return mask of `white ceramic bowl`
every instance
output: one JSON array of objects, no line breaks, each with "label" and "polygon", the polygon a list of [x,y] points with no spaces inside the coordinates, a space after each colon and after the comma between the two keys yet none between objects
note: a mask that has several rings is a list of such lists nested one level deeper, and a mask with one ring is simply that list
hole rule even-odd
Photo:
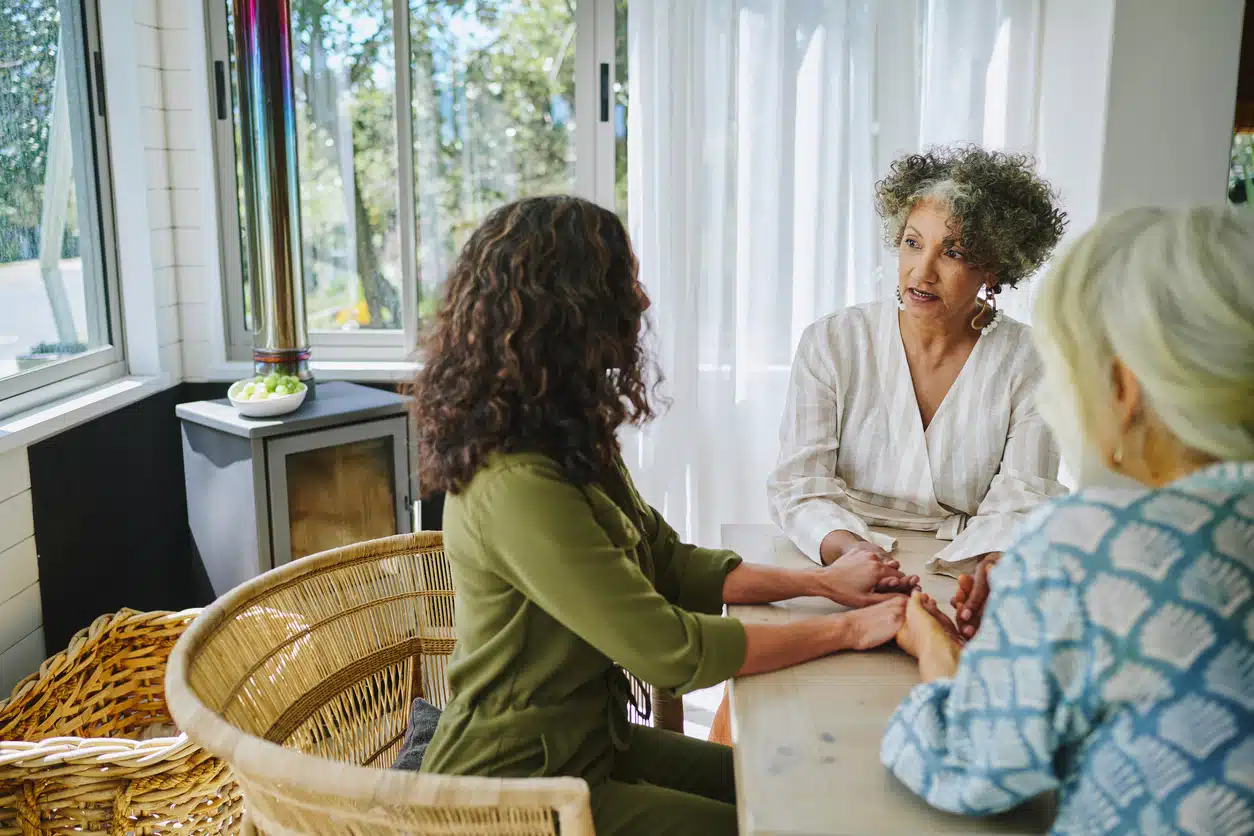
[{"label": "white ceramic bowl", "polygon": [[258,418],[273,417],[290,413],[299,408],[305,399],[308,392],[308,386],[303,384],[303,388],[298,392],[288,395],[273,397],[258,401],[237,400],[235,395],[247,383],[254,379],[250,378],[233,383],[228,390],[228,398],[241,416]]}]

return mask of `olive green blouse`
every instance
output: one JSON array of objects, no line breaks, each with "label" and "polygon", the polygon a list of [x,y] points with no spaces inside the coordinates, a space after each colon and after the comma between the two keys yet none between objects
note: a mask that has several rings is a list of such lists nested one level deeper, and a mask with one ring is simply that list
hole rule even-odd
[{"label": "olive green blouse", "polygon": [[421,768],[431,772],[504,777],[579,776],[595,785],[608,777],[615,748],[630,746],[627,681],[618,665],[651,685],[682,693],[727,680],[743,665],[746,649],[745,629],[738,621],[721,616],[723,579],[741,560],[734,553],[688,546],[638,494],[621,462],[616,478],[601,485],[576,486],[553,460],[538,454],[495,454],[460,494],[446,498],[443,530],[456,592],[456,647],[448,672],[452,695]]}]

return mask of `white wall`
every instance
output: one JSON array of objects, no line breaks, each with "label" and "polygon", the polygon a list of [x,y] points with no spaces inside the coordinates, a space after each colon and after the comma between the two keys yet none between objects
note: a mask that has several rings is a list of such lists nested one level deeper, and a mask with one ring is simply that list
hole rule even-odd
[{"label": "white wall", "polygon": [[13,686],[21,679],[38,668],[45,656],[41,605],[27,457],[25,448],[0,455],[0,700],[7,698]]},{"label": "white wall", "polygon": [[1038,151],[1044,175],[1059,188],[1071,220],[1068,239],[1084,231],[1102,214],[1138,205],[1177,205],[1225,202],[1228,152],[1231,138],[1245,0],[1043,0],[1043,37],[1041,57],[1041,96],[1038,113]]},{"label": "white wall", "polygon": [[1101,210],[1105,212],[1145,205],[1225,204],[1245,0],[1116,0],[1101,188]]},{"label": "white wall", "polygon": [[1038,159],[1043,175],[1056,187],[1070,219],[1068,237],[1094,224],[1099,214],[1103,154],[1105,138],[1115,0],[1043,0],[1038,115]]}]

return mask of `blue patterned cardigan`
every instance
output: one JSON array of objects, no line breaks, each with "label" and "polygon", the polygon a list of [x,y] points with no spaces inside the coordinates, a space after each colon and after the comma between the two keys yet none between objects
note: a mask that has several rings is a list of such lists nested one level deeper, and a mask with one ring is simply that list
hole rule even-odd
[{"label": "blue patterned cardigan", "polygon": [[1254,463],[1227,463],[1207,468],[1157,491],[1086,490],[1052,502],[1030,519],[991,575],[992,591],[980,631],[962,652],[956,676],[917,686],[892,717],[882,743],[881,759],[898,779],[936,808],[972,815],[1000,812],[1051,789],[1061,791],[1054,834],[1254,834]]}]

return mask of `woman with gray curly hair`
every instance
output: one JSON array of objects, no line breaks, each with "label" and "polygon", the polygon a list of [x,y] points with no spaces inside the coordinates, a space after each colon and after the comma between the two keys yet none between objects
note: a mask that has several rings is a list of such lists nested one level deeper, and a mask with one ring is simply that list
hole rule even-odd
[{"label": "woman with gray curly hair", "polygon": [[[870,529],[874,525],[935,532],[950,542],[928,565],[931,570],[959,576],[958,629],[969,635],[976,631],[987,591],[987,571],[1011,541],[1014,529],[1029,510],[1067,491],[1057,480],[1059,450],[1034,405],[1033,394],[1042,373],[1027,327],[998,312],[995,295],[1024,281],[1042,265],[1061,237],[1066,221],[1048,184],[1036,175],[1028,157],[965,147],[936,149],[898,159],[875,190],[887,241],[898,253],[896,302],[858,305],[824,317],[805,329],[796,352],[780,434],[782,452],[767,485],[772,518],[807,557],[824,566],[873,558],[896,570],[895,539]],[[710,741],[731,743],[726,699],[713,720]],[[877,591],[909,593],[918,577],[885,578]]]},{"label": "woman with gray curly hair", "polygon": [[772,517],[806,555],[823,566],[867,550],[888,562],[894,541],[868,528],[877,525],[928,531],[950,541],[928,567],[955,576],[1004,550],[1024,513],[1065,490],[1056,480],[1060,455],[1031,398],[1041,373],[1028,328],[997,311],[996,295],[1028,278],[1046,260],[1061,237],[1066,221],[1048,184],[1034,173],[1030,158],[969,147],[936,149],[898,159],[875,190],[887,241],[898,253],[896,303],[861,304],[822,318],[804,332],[796,355],[781,430],[781,454],[768,486]]}]

